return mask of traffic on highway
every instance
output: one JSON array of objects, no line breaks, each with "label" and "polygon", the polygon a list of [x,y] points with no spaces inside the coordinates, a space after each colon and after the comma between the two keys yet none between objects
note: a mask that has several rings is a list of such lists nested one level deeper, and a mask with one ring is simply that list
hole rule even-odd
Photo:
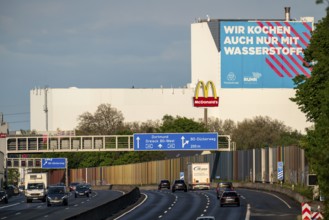
[{"label": "traffic on highway", "polygon": [[[286,195],[279,194],[240,188],[229,190],[228,188],[226,192],[236,192],[239,197],[239,204],[235,203],[234,200],[229,204],[230,198],[226,199],[225,206],[222,206],[221,195],[218,199],[216,189],[204,190],[199,190],[177,191],[173,193],[171,189],[163,188],[159,190],[156,185],[153,189],[145,189],[141,190],[141,197],[139,201],[113,216],[109,216],[107,220],[133,220],[174,219],[191,220],[207,216],[211,216],[214,219],[272,219],[296,219],[300,212],[300,204],[290,198]],[[48,203],[37,200],[27,204],[23,194],[10,197],[8,203],[0,203],[0,219],[42,219],[51,220],[66,219],[83,212],[87,209],[93,209],[109,201],[116,199],[124,194],[122,191],[112,190],[92,190],[90,197],[84,196],[75,198],[75,191],[68,192],[68,198],[65,204],[58,204],[47,206]]]},{"label": "traffic on highway", "polygon": [[[67,192],[67,200],[64,198],[63,202],[56,204],[55,200],[56,196],[51,198],[47,198],[47,202],[42,202],[42,200],[33,200],[27,204],[25,197],[23,193],[15,196],[11,196],[8,200],[8,203],[0,203],[0,219],[8,219],[23,220],[34,219],[55,220],[66,219],[81,213],[87,210],[92,209],[101,205],[111,200],[113,200],[123,195],[123,192],[119,191],[109,190],[93,190],[89,197],[82,197],[75,198],[75,191]],[[61,188],[61,186],[52,187],[52,186],[48,189],[56,188],[56,190]],[[54,196],[54,193],[50,194]]]},{"label": "traffic on highway", "polygon": [[297,216],[301,214],[300,209],[300,204],[285,195],[240,188],[233,192],[237,192],[240,199],[240,204],[232,203],[221,207],[221,201],[217,198],[216,189],[204,190],[189,190],[187,193],[183,191],[176,191],[174,194],[170,189],[152,190],[141,190],[143,199],[139,204],[130,209],[120,213],[116,217],[107,219],[124,220],[136,220],[161,219],[194,220],[203,217],[213,217],[210,219],[239,219],[243,220],[256,219],[276,219],[284,220],[297,219]]}]

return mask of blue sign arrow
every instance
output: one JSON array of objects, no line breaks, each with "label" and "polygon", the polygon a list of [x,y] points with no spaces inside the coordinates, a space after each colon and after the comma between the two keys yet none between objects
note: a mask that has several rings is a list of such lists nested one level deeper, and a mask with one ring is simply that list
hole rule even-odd
[{"label": "blue sign arrow", "polygon": [[151,151],[158,150],[156,151],[171,150],[218,150],[218,133],[136,133],[132,136],[134,137],[134,151]]},{"label": "blue sign arrow", "polygon": [[46,169],[65,169],[66,167],[66,158],[42,158],[42,164],[41,168]]}]

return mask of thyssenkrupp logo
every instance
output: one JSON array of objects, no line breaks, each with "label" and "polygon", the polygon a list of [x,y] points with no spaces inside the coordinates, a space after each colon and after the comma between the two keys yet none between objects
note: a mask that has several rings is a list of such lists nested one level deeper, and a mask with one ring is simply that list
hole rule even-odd
[{"label": "thyssenkrupp logo", "polygon": [[[216,92],[216,88],[213,82],[212,81],[208,81],[206,84],[202,81],[199,81],[197,84],[195,92],[195,97],[193,98],[194,106],[195,107],[218,107],[219,101],[219,97],[218,97]],[[199,98],[199,93],[200,87],[202,87],[204,96],[202,97],[200,96]],[[209,97],[209,87],[211,86],[213,94],[213,97]]]}]

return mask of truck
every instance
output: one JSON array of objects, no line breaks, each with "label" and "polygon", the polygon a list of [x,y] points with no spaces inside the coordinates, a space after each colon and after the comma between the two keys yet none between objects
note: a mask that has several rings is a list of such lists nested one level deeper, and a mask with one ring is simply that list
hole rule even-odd
[{"label": "truck", "polygon": [[46,202],[47,191],[48,183],[48,177],[47,173],[29,173],[25,175],[25,195],[26,203],[30,203],[34,200],[41,200],[42,202]]},{"label": "truck", "polygon": [[210,189],[210,167],[209,163],[190,163],[189,165],[188,163],[187,176],[187,181],[188,187],[190,190],[199,189]]}]

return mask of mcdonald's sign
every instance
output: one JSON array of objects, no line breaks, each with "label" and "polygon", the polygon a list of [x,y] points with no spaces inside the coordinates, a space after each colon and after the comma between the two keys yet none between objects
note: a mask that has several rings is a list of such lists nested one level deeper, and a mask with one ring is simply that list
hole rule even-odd
[{"label": "mcdonald's sign", "polygon": [[[212,81],[208,81],[206,84],[202,81],[199,81],[197,84],[195,92],[195,96],[193,99],[194,107],[218,107],[219,101],[219,97],[218,97],[216,92],[216,88],[213,82]],[[200,87],[202,88],[204,97],[200,96],[199,97],[199,93]],[[212,97],[209,97],[209,88],[211,87],[213,95]]]}]

